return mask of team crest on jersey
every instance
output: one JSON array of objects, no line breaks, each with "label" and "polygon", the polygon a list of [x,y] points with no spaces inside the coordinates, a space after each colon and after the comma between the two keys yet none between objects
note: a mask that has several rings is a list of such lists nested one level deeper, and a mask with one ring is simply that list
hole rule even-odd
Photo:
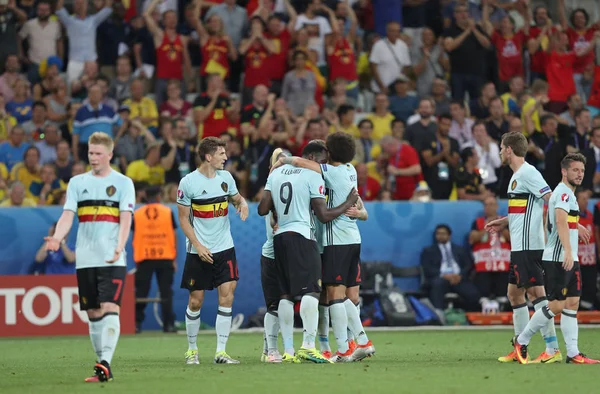
[{"label": "team crest on jersey", "polygon": [[228,184],[226,182],[222,182],[224,183],[221,183],[221,187],[224,192],[227,192],[228,190]]},{"label": "team crest on jersey", "polygon": [[511,190],[515,190],[515,189],[517,186],[517,182],[518,181],[514,180],[511,185]]},{"label": "team crest on jersey", "polygon": [[106,192],[109,197],[112,197],[116,192],[116,188],[112,185],[106,188]]},{"label": "team crest on jersey", "polygon": [[568,194],[564,193],[561,196],[561,201],[565,202],[569,202],[569,198]]}]

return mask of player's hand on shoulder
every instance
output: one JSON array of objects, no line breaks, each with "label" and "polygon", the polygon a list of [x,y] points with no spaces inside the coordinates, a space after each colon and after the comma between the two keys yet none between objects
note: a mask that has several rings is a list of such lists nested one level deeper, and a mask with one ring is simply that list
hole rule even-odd
[{"label": "player's hand on shoulder", "polygon": [[57,239],[51,236],[46,236],[48,237],[44,237],[45,242],[46,242],[45,246],[45,250],[48,251],[57,251],[60,247],[60,240]]},{"label": "player's hand on shoulder", "polygon": [[574,264],[574,260],[571,253],[569,252],[568,254],[565,250],[564,256],[563,263],[562,265],[565,270],[565,271],[569,271],[573,268]]},{"label": "player's hand on shoulder", "polygon": [[199,245],[195,245],[195,247],[198,253],[198,256],[204,261],[213,264],[212,254],[208,248],[201,244],[197,244]]},{"label": "player's hand on shoulder", "polygon": [[278,168],[284,165],[283,159],[281,158],[279,158],[271,168],[270,171],[270,173],[277,168]]}]

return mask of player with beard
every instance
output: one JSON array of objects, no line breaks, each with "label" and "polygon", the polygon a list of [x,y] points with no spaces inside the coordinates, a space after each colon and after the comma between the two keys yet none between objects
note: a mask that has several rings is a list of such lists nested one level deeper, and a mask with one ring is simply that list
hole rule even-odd
[{"label": "player with beard", "polygon": [[578,350],[578,327],[576,315],[581,294],[581,273],[578,258],[578,233],[579,207],[574,192],[575,188],[581,185],[584,176],[586,160],[584,156],[578,153],[570,153],[561,162],[562,181],[555,189],[549,201],[547,227],[548,241],[544,249],[542,260],[546,291],[548,295],[549,303],[536,311],[529,322],[521,333],[513,338],[514,350],[520,363],[524,364],[528,363],[528,345],[533,335],[538,331],[551,324],[555,315],[561,313],[561,329],[567,348],[567,363],[584,364],[598,364],[600,361],[588,358]]}]

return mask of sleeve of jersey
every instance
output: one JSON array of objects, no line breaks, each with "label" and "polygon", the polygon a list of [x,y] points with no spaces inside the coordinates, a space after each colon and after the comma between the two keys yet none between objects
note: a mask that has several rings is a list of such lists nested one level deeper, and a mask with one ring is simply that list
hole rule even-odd
[{"label": "sleeve of jersey", "polygon": [[309,190],[311,199],[318,198],[325,198],[325,190],[324,181],[317,173],[311,172],[307,172],[307,174],[310,174],[309,183]]},{"label": "sleeve of jersey", "polygon": [[554,209],[561,209],[568,213],[570,212],[570,204],[569,202],[571,197],[566,193],[561,193],[561,195],[559,196],[553,196],[554,201],[553,205]]},{"label": "sleeve of jersey", "polygon": [[120,202],[119,210],[122,212],[126,211],[133,212],[135,205],[135,190],[132,179],[127,178],[124,187],[124,191],[121,197]]},{"label": "sleeve of jersey", "polygon": [[541,198],[552,191],[542,176],[538,171],[531,171],[531,176],[528,180],[529,192],[538,198]]},{"label": "sleeve of jersey", "polygon": [[67,187],[66,197],[66,201],[63,209],[75,212],[77,212],[78,202],[78,183],[76,179],[72,179],[69,183]]},{"label": "sleeve of jersey", "polygon": [[180,182],[177,193],[177,203],[181,205],[187,206],[191,206],[191,199],[189,193],[186,186],[187,186],[187,177],[184,177]]},{"label": "sleeve of jersey", "polygon": [[228,191],[230,196],[234,196],[238,194],[239,193],[235,180],[231,174],[232,173],[226,172],[228,187]]},{"label": "sleeve of jersey", "polygon": [[267,191],[271,191],[272,187],[272,174],[270,174],[267,179],[266,186],[265,184],[264,190]]},{"label": "sleeve of jersey", "polygon": [[320,164],[321,168],[321,172],[323,180],[328,183],[331,182],[331,173],[333,169],[334,171],[334,167],[330,166],[329,166],[326,164]]}]

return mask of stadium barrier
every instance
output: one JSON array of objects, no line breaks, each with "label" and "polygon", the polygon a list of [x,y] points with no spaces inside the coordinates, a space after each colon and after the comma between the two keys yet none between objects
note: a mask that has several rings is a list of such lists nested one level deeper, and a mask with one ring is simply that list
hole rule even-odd
[{"label": "stadium barrier", "polygon": [[[392,202],[366,203],[370,220],[359,223],[362,239],[361,259],[365,261],[391,261],[397,268],[418,268],[421,250],[432,243],[434,227],[441,223],[449,224],[453,231],[452,239],[454,243],[465,244],[473,221],[484,212],[482,203],[462,201],[458,202],[440,201],[429,203]],[[0,288],[30,287],[29,283],[44,284],[54,281],[50,277],[25,278],[16,286],[16,277],[2,278],[3,275],[26,275],[51,224],[58,219],[62,210],[59,206],[38,208],[0,208],[0,279]],[[247,317],[253,314],[264,304],[260,281],[260,260],[261,248],[265,240],[265,220],[256,214],[256,204],[250,204],[250,216],[244,224],[234,212],[230,213],[231,229],[236,248],[240,278],[234,303],[234,314],[241,313]],[[188,298],[187,291],[179,288],[185,257],[185,237],[179,228],[177,232],[178,254],[178,267],[173,286],[174,311],[178,320],[182,320]],[[202,311],[202,321],[213,326],[217,307],[216,290],[207,294]],[[395,279],[396,283],[404,291],[415,291],[419,289],[420,283],[418,276]],[[152,313],[153,303],[147,306],[143,329],[159,329],[158,314]],[[127,246],[128,268],[132,270],[135,266],[132,257],[130,241]],[[507,210],[506,201],[500,201],[500,213],[505,215]],[[0,307],[7,304],[7,296],[0,292]],[[69,236],[70,241],[75,239],[77,226],[76,222]],[[0,310],[0,321],[6,321],[6,308]],[[149,297],[154,297],[158,291],[154,282]],[[4,335],[4,330],[0,325],[0,336]],[[591,209],[596,201],[589,201]],[[125,310],[133,315],[133,308]],[[172,209],[176,212],[176,205],[171,205]],[[129,277],[128,284],[133,284]]]}]

